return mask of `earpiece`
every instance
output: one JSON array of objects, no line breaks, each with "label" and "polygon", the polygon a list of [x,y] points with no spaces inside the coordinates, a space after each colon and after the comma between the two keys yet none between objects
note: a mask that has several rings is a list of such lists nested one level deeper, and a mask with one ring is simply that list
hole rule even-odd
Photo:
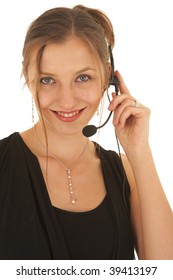
[{"label": "earpiece", "polygon": [[114,62],[112,50],[110,45],[108,48],[109,48],[110,59],[111,65],[111,75],[109,83],[109,85],[113,85],[115,87],[115,91],[118,96],[118,94],[119,89],[118,88],[119,82],[118,78],[114,75]]}]

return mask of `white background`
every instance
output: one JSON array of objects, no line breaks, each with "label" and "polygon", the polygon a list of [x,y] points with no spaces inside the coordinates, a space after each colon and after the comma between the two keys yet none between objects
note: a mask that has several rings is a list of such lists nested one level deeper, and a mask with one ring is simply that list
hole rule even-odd
[{"label": "white background", "polygon": [[[132,94],[144,104],[152,110],[150,126],[150,142],[157,169],[166,194],[173,207],[173,166],[171,159],[173,152],[172,142],[173,142],[172,126],[173,116],[172,98],[173,92],[172,86],[173,80],[172,76],[173,54],[173,9],[171,0],[115,0],[97,1],[83,0],[79,1],[53,0],[32,0],[28,1],[14,0],[6,0],[1,3],[0,30],[1,41],[0,46],[0,76],[1,80],[0,87],[0,139],[15,131],[21,131],[27,129],[32,125],[31,120],[31,99],[29,94],[23,87],[22,81],[20,79],[22,60],[21,52],[26,31],[29,23],[47,9],[59,6],[64,6],[71,7],[77,4],[81,4],[100,9],[106,12],[113,24],[116,37],[116,45],[114,49],[115,68],[118,69],[123,76]],[[100,131],[99,141],[105,148],[117,150],[113,128],[110,120],[106,127]],[[106,117],[108,113],[105,107]]]}]

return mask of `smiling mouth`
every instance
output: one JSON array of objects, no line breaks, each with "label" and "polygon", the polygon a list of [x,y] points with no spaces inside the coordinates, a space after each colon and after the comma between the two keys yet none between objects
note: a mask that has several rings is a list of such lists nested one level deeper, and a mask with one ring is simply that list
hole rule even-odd
[{"label": "smiling mouth", "polygon": [[69,112],[71,113],[63,112],[56,111],[56,113],[60,116],[68,118],[72,117],[78,114],[80,114],[78,113],[82,110],[77,110],[79,111]]},{"label": "smiling mouth", "polygon": [[57,111],[52,111],[58,118],[64,121],[66,120],[67,121],[69,120],[70,121],[74,120],[79,117],[85,108],[82,108],[82,109],[74,111],[69,112]]}]

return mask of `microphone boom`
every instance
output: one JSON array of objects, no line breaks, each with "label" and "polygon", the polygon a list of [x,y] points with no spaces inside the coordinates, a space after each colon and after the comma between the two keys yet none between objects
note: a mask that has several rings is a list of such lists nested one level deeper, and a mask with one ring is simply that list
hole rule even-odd
[{"label": "microphone boom", "polygon": [[84,136],[89,137],[93,136],[97,131],[97,129],[99,129],[103,127],[109,120],[112,114],[112,111],[111,111],[107,119],[101,126],[97,127],[93,125],[88,125],[83,128],[82,132]]}]

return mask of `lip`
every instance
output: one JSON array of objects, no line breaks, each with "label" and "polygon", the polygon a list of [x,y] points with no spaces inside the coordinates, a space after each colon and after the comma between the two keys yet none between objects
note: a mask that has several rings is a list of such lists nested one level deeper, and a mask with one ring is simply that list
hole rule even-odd
[{"label": "lip", "polygon": [[64,122],[71,122],[76,120],[80,117],[83,112],[85,108],[83,108],[79,110],[69,111],[71,112],[63,111],[57,111],[51,110],[51,111],[54,115],[55,117]]}]

